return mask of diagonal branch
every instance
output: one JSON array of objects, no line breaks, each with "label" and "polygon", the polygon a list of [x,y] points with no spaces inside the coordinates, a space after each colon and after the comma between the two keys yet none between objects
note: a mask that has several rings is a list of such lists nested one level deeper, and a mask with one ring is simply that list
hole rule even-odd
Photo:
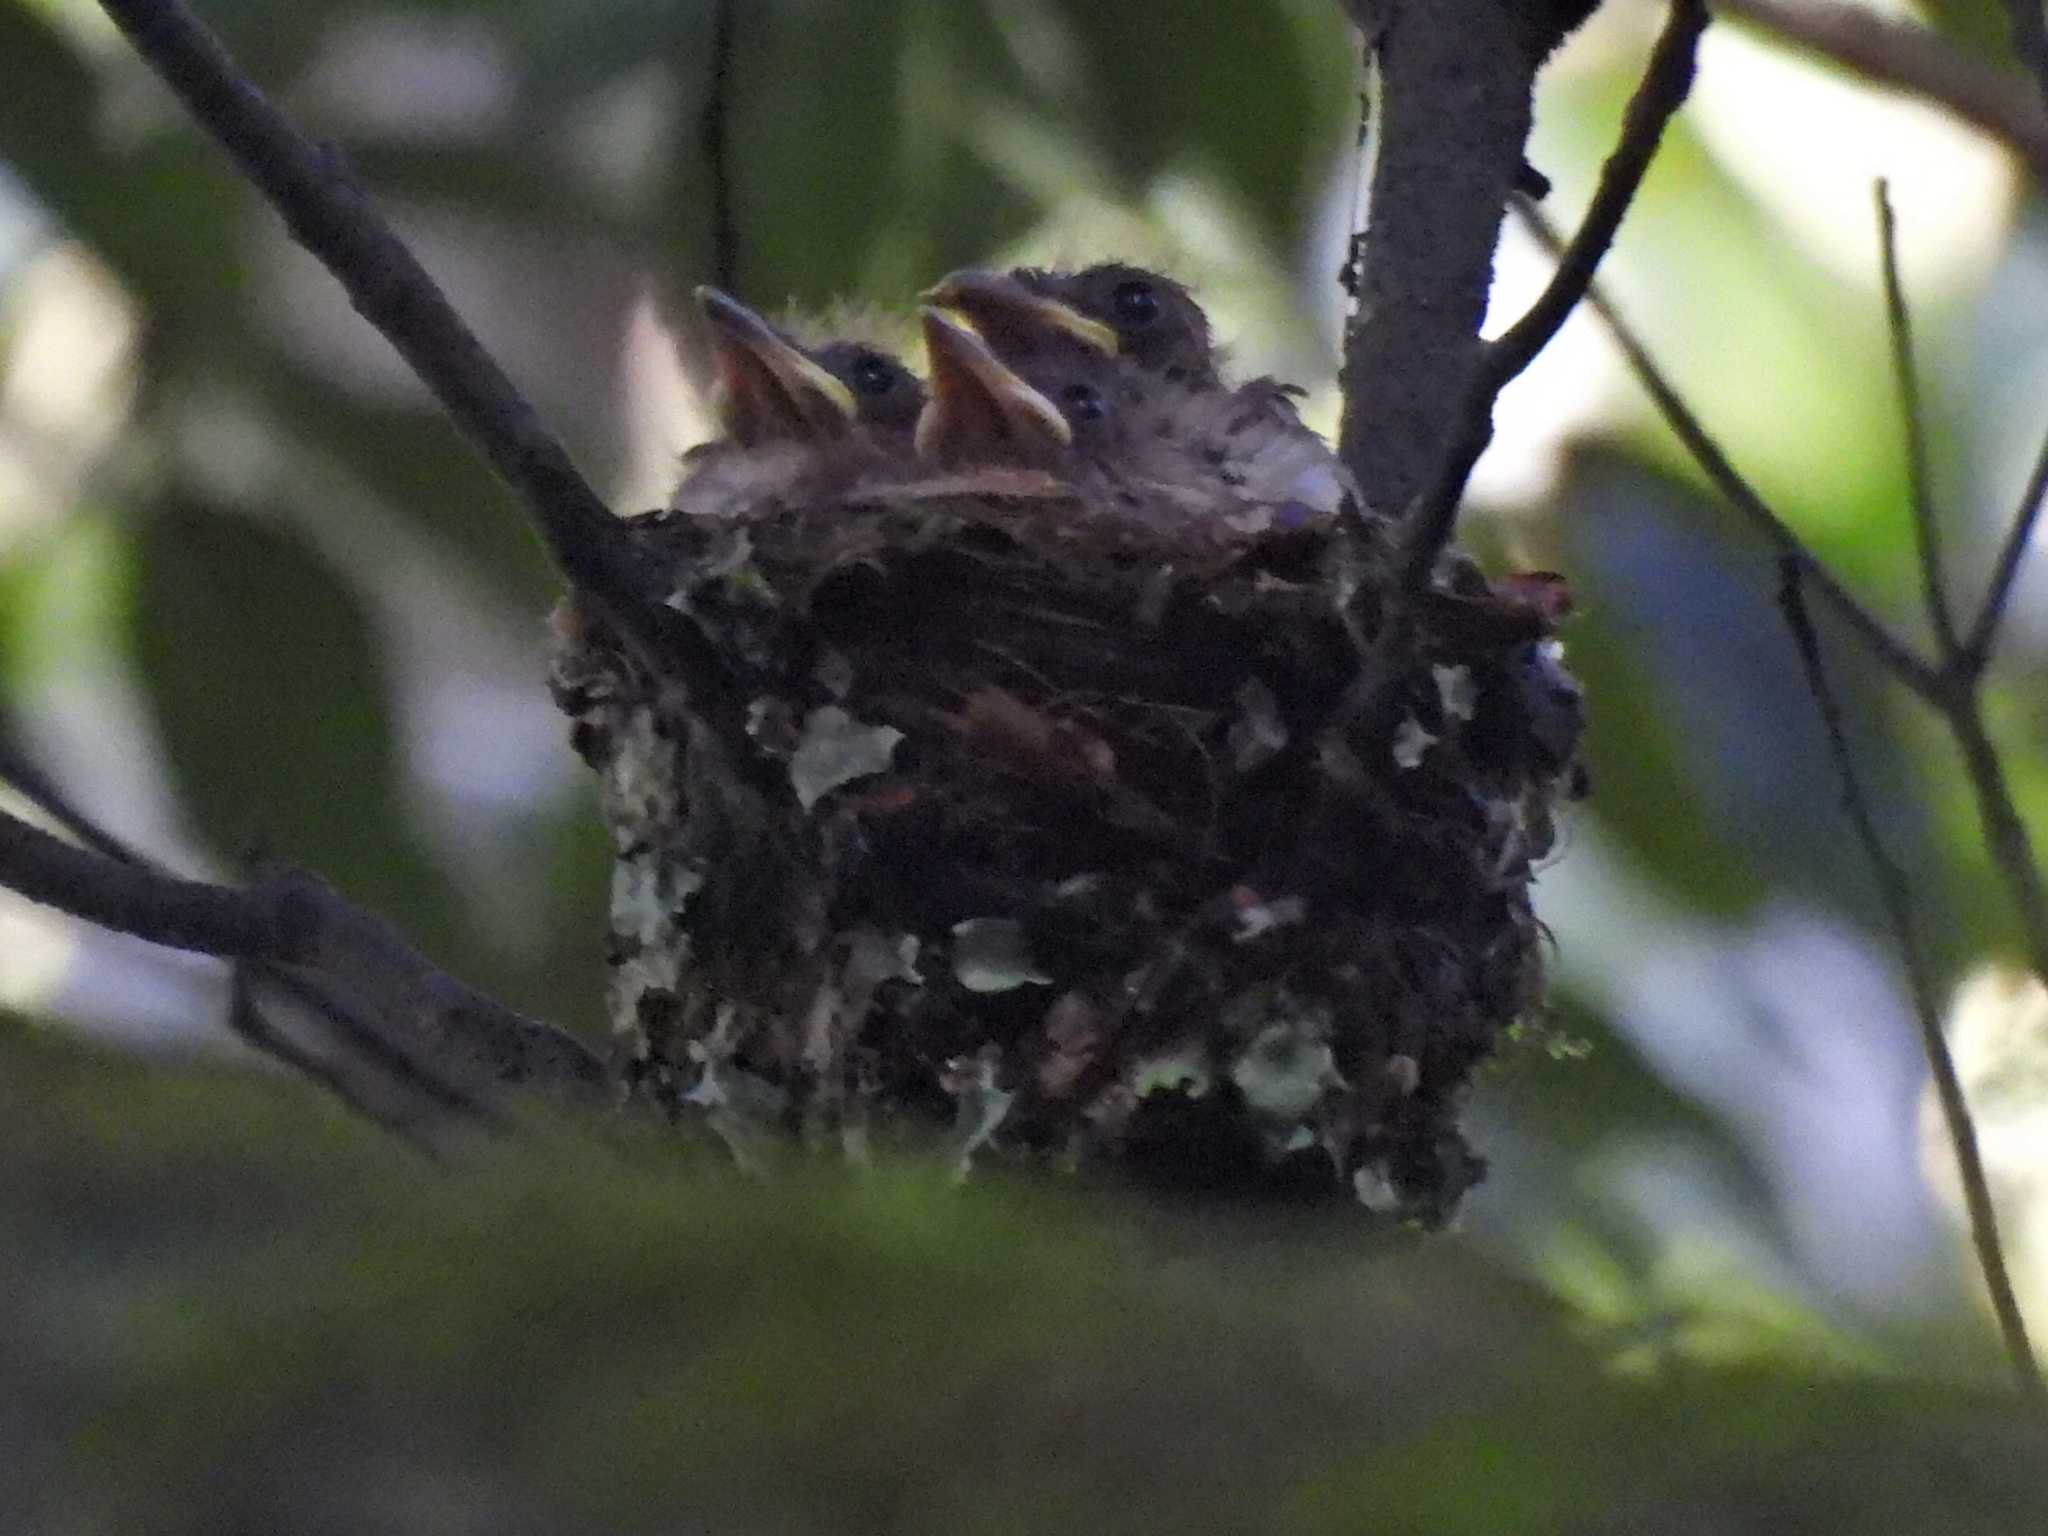
[{"label": "diagonal branch", "polygon": [[1998,629],[2002,622],[2023,560],[2032,543],[2044,502],[2048,497],[2048,437],[2044,439],[2025,488],[2011,520],[1982,603],[1963,646],[1961,664],[1969,676],[1981,675],[1995,651]]},{"label": "diagonal branch", "polygon": [[1661,142],[1664,129],[1691,91],[1699,40],[1710,20],[1704,0],[1675,0],[1625,115],[1620,138],[1605,164],[1584,221],[1562,253],[1552,279],[1527,313],[1482,352],[1461,403],[1452,443],[1427,490],[1406,512],[1401,575],[1403,589],[1416,592],[1426,585],[1453,532],[1464,487],[1492,435],[1492,411],[1499,394],[1547,345],[1591,286],[1600,261],[1611,246]]},{"label": "diagonal branch", "polygon": [[[1324,736],[1332,742],[1354,722],[1378,713],[1394,680],[1401,674],[1414,623],[1412,598],[1426,588],[1453,533],[1465,485],[1492,436],[1492,412],[1500,391],[1545,347],[1590,288],[1600,259],[1610,247],[1654,157],[1665,127],[1690,91],[1699,39],[1709,19],[1704,0],[1672,0],[1669,16],[1626,113],[1620,139],[1606,163],[1586,216],[1552,279],[1530,310],[1495,341],[1481,345],[1455,410],[1452,434],[1427,485],[1407,507],[1398,560],[1398,591],[1406,596],[1392,605],[1363,665],[1331,712]],[[1347,418],[1351,410],[1352,387],[1346,382]]]},{"label": "diagonal branch", "polygon": [[[1894,676],[1935,707],[1946,708],[1951,688],[1945,676],[1889,631],[1839,580],[1737,470],[1648,353],[1646,347],[1596,284],[1587,292],[1586,303],[1602,321],[1660,414],[1717,491],[1798,565],[1803,577]],[[1525,204],[1518,211],[1537,237],[1552,249],[1559,247],[1557,237],[1539,211]]]},{"label": "diagonal branch", "polygon": [[2025,822],[2020,816],[1999,758],[1984,721],[1978,689],[1973,684],[1958,689],[1942,712],[1958,746],[1977,806],[1986,844],[2019,916],[2030,965],[2043,986],[2048,986],[2048,896]]},{"label": "diagonal branch", "polygon": [[1875,191],[1882,272],[1895,379],[1903,418],[1910,499],[1925,603],[1939,653],[1945,666],[1955,658],[1959,647],[1958,634],[1947,593],[1939,530],[1930,485],[1925,416],[1913,346],[1910,319],[1898,268],[1895,218],[1886,181],[1879,179]]},{"label": "diagonal branch", "polygon": [[2016,149],[2039,174],[2048,173],[2048,113],[2027,79],[1960,46],[1932,27],[1894,19],[1862,5],[1833,0],[1712,0],[1716,14],[1749,21],[1789,43],[1837,64],[1875,84],[1918,97]]},{"label": "diagonal branch", "polygon": [[502,1086],[532,1086],[586,1098],[599,1092],[604,1068],[584,1046],[560,1031],[518,1014],[440,970],[415,952],[389,924],[351,903],[310,874],[285,866],[266,866],[242,889],[183,879],[141,863],[73,844],[0,811],[0,886],[102,927],[170,947],[219,956],[245,965],[348,1037],[343,1055],[375,1069],[383,1097],[425,1102],[427,1109],[483,1111]]},{"label": "diagonal branch", "polygon": [[1780,556],[1780,602],[1818,709],[1842,790],[1842,802],[1873,871],[1908,981],[1924,1048],[1958,1167],[1973,1245],[2021,1394],[2036,1411],[2048,1410],[2048,1395],[2008,1273],[1972,1116],[1941,1026],[1935,986],[1917,937],[1906,874],[1889,854],[1855,769],[1839,705],[1827,677],[1817,634],[1804,598],[1803,570],[1794,558]]},{"label": "diagonal branch", "polygon": [[692,687],[722,694],[724,668],[694,629],[663,608],[634,558],[622,526],[578,471],[565,448],[482,345],[351,175],[336,149],[311,143],[236,68],[218,39],[178,0],[101,0],[104,9],[187,109],[282,215],[292,235],[343,284],[354,307],[392,343],[490,465],[521,500],[554,563],[577,589],[595,600],[644,662],[670,675],[679,664]]},{"label": "diagonal branch", "polygon": [[2043,0],[2005,0],[2011,15],[2011,29],[2015,53],[2033,74],[2042,93],[2044,103],[2048,103],[2048,26],[2044,26]]}]

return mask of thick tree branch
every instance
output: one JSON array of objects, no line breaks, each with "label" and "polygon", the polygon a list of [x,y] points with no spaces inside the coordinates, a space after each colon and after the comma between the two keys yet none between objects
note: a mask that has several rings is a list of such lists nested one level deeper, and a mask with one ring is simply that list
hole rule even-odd
[{"label": "thick tree branch", "polygon": [[1379,80],[1374,160],[1365,231],[1355,244],[1355,312],[1348,327],[1341,378],[1344,397],[1339,451],[1373,509],[1392,514],[1406,506],[1438,465],[1477,356],[1503,210],[1524,162],[1534,78],[1546,52],[1511,6],[1486,0],[1463,7],[1452,24],[1437,6],[1414,0],[1384,0],[1367,8],[1354,3]]},{"label": "thick tree branch", "polygon": [[300,134],[236,68],[218,40],[177,0],[101,0],[104,9],[198,122],[207,129],[283,217],[292,235],[342,283],[356,309],[390,341],[500,477],[517,493],[555,564],[576,588],[595,600],[646,664],[683,677],[698,691],[722,691],[722,670],[693,628],[662,607],[633,558],[621,525],[576,468],[566,450],[440,292],[434,281],[382,217],[332,146],[317,147]]},{"label": "thick tree branch", "polygon": [[[1424,491],[1405,509],[1399,563],[1399,591],[1414,596],[1427,586],[1452,535],[1465,484],[1492,435],[1492,411],[1500,392],[1546,346],[1590,287],[1600,259],[1609,248],[1655,154],[1665,127],[1690,90],[1699,39],[1709,20],[1703,0],[1672,0],[1670,15],[1626,113],[1620,139],[1605,165],[1582,227],[1561,257],[1559,268],[1529,311],[1495,341],[1475,345],[1448,441]],[[1401,675],[1414,621],[1411,601],[1394,604],[1359,671],[1332,712],[1326,735],[1331,741],[1358,720],[1378,712],[1394,679]]]},{"label": "thick tree branch", "polygon": [[1953,663],[1960,644],[1948,597],[1939,528],[1930,485],[1924,416],[1909,315],[1898,268],[1895,219],[1886,182],[1878,180],[1875,193],[1882,270],[1895,379],[1901,405],[1905,437],[1909,492],[1924,599],[1943,666]]},{"label": "thick tree branch", "polygon": [[1418,591],[1426,584],[1454,530],[1458,506],[1471,471],[1492,436],[1492,410],[1501,390],[1532,362],[1588,291],[1600,261],[1612,244],[1660,144],[1665,127],[1690,93],[1699,40],[1710,19],[1704,0],[1673,0],[1668,19],[1626,112],[1620,139],[1606,162],[1584,221],[1563,252],[1550,282],[1529,311],[1495,341],[1483,347],[1460,407],[1451,446],[1422,499],[1406,511],[1401,580],[1406,591]]},{"label": "thick tree branch", "polygon": [[1925,1052],[1936,1087],[1950,1143],[1955,1152],[1972,1241],[2020,1392],[2037,1412],[2048,1410],[2048,1395],[2009,1276],[1973,1121],[1942,1027],[1935,985],[1916,934],[1907,878],[1887,849],[1855,768],[1838,702],[1828,681],[1817,634],[1804,598],[1802,568],[1795,558],[1780,556],[1780,602],[1818,708],[1842,790],[1842,800],[1873,871],[1907,977]]},{"label": "thick tree branch", "polygon": [[1958,46],[1933,28],[1892,19],[1864,6],[1832,0],[1711,0],[1717,14],[1748,21],[1799,48],[1818,55],[1877,84],[1919,97],[2015,148],[2040,174],[2048,173],[2048,113],[2026,79]]}]

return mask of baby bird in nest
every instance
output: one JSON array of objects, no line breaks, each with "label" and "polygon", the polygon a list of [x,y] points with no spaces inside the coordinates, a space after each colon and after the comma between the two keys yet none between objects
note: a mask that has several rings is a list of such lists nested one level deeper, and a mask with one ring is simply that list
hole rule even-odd
[{"label": "baby bird in nest", "polygon": [[914,430],[927,396],[922,381],[893,355],[863,343],[839,340],[805,348],[737,299],[708,285],[696,291],[698,305],[711,335],[715,373],[714,408],[723,436],[684,455],[685,475],[670,504],[679,510],[715,515],[771,498],[792,498],[850,483],[884,464],[909,461]]},{"label": "baby bird in nest", "polygon": [[981,333],[999,357],[1014,366],[1039,359],[1093,352],[1122,356],[1150,375],[1199,390],[1222,388],[1208,317],[1186,288],[1172,278],[1124,263],[1110,261],[1076,271],[1019,267],[1007,273],[973,269],[953,273],[925,294],[925,302],[959,312]]},{"label": "baby bird in nest", "polygon": [[1197,504],[1205,497],[1271,509],[1281,523],[1334,514],[1356,492],[1351,478],[1322,438],[1301,422],[1293,401],[1299,390],[1266,377],[1228,388],[1221,379],[1207,315],[1184,287],[1170,278],[1122,263],[1107,263],[1074,272],[1022,268],[1006,273],[974,270],[952,274],[926,294],[927,302],[953,310],[970,321],[996,359],[1045,395],[1072,395],[1059,406],[1066,415],[1117,423],[1093,430],[1097,440],[1117,443],[1116,453],[1097,452],[1097,465],[1127,480],[1163,486]]}]

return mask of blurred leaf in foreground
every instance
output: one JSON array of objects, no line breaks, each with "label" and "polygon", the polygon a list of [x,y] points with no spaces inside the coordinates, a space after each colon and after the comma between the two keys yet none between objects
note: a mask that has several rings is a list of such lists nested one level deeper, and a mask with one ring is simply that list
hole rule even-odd
[{"label": "blurred leaf in foreground", "polygon": [[444,1170],[378,1138],[295,1086],[139,1068],[15,1027],[0,1037],[0,1451],[14,1470],[0,1517],[75,1531],[298,1529],[1013,1531],[1705,1531],[2034,1530],[2048,1478],[2041,1439],[1994,1393],[1804,1369],[1670,1370],[1648,1385],[1609,1374],[1554,1306],[1447,1245],[1367,1244],[1347,1225],[1141,1211],[1078,1188],[951,1187],[906,1170],[748,1181],[657,1138],[497,1143]]}]

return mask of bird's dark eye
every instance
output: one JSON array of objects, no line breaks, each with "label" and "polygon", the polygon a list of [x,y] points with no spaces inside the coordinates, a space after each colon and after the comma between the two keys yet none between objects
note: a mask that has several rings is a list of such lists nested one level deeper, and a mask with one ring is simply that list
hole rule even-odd
[{"label": "bird's dark eye", "polygon": [[848,381],[857,394],[872,397],[885,395],[895,387],[898,381],[897,371],[888,360],[873,354],[865,354],[855,359],[848,372]]},{"label": "bird's dark eye", "polygon": [[1119,324],[1135,328],[1141,328],[1149,325],[1158,318],[1161,308],[1159,297],[1153,285],[1140,279],[1129,279],[1118,284],[1112,292],[1111,300],[1114,313]]},{"label": "bird's dark eye", "polygon": [[1107,405],[1101,393],[1093,385],[1077,382],[1065,386],[1060,392],[1060,402],[1070,419],[1078,421],[1092,421],[1101,419],[1107,412]]}]

